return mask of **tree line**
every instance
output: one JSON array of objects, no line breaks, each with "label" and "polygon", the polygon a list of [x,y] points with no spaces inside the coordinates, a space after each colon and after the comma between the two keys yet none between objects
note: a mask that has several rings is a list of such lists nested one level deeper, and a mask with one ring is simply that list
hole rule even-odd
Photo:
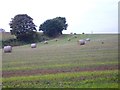
[{"label": "tree line", "polygon": [[[37,27],[33,22],[33,18],[32,18],[26,14],[20,14],[16,15],[13,19],[12,17],[11,20],[9,24],[11,29],[10,31],[12,35],[15,35],[18,40],[23,41],[30,41],[37,38],[37,31],[36,27]],[[56,17],[52,19],[49,19],[45,21],[41,24],[40,23],[39,30],[39,31],[43,31],[43,34],[49,37],[53,37],[54,38],[59,36],[62,35],[62,31],[65,30],[67,30],[68,25],[66,21],[66,18],[64,17]]]}]

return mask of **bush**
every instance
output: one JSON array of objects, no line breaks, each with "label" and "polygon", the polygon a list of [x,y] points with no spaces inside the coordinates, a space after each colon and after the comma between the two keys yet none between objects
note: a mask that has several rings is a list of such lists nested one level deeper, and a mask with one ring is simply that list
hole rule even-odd
[{"label": "bush", "polygon": [[50,38],[46,36],[42,33],[39,33],[37,32],[34,38],[34,39],[29,40],[27,41],[23,41],[16,39],[13,38],[5,40],[0,41],[0,48],[4,48],[3,47],[8,45],[13,46],[19,46],[33,43],[34,41],[34,43],[39,42],[46,41],[50,39]]},{"label": "bush", "polygon": [[1,44],[2,48],[3,48],[3,47],[8,45],[13,46],[18,46],[28,44],[28,43],[20,41],[19,41],[16,39],[7,39],[9,40],[2,41],[2,46]]}]

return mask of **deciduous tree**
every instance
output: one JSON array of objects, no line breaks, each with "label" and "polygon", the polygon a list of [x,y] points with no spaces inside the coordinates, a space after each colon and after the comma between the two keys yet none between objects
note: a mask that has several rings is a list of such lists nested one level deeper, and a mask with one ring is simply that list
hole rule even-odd
[{"label": "deciduous tree", "polygon": [[34,39],[36,35],[36,26],[33,22],[33,19],[29,16],[26,14],[20,14],[16,15],[13,19],[12,17],[12,22],[11,20],[9,24],[11,29],[10,32],[11,30],[11,34],[14,34],[17,38],[18,39],[24,41],[28,41]]},{"label": "deciduous tree", "polygon": [[67,28],[68,24],[66,24],[66,20],[65,17],[57,17],[55,18],[46,20],[45,22],[40,25],[39,30],[40,32],[42,30],[44,34],[50,37],[57,37],[55,36],[61,35],[63,30],[67,30]]}]

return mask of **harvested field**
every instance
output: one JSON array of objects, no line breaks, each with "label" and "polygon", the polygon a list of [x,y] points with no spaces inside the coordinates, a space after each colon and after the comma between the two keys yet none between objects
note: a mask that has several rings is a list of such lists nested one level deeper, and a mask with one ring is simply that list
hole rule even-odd
[{"label": "harvested field", "polygon": [[[2,56],[3,57],[2,62],[3,66],[2,70],[3,74],[2,73],[3,79],[3,88],[118,88],[118,36],[117,34],[103,35],[86,35],[88,34],[81,35],[77,34],[77,38],[73,38],[72,37],[71,35],[64,35],[58,38],[59,39],[56,43],[55,40],[51,40],[50,39],[49,44],[44,45],[44,43],[37,43],[37,48],[33,49],[28,45],[13,47],[13,49],[12,53],[3,53]],[[85,39],[87,38],[91,38],[91,41],[82,46],[78,45],[76,41],[80,39]],[[71,38],[70,42],[67,41],[68,38]],[[102,45],[101,42],[106,42]]]}]

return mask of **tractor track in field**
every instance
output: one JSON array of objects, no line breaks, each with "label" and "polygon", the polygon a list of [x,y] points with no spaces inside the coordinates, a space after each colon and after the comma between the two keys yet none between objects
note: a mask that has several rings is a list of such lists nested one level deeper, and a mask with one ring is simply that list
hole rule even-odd
[{"label": "tractor track in field", "polygon": [[51,74],[63,73],[72,72],[77,72],[90,71],[90,72],[95,71],[111,70],[118,70],[118,65],[111,65],[109,66],[103,65],[101,66],[91,67],[87,68],[89,67],[84,68],[76,67],[68,69],[43,69],[29,70],[25,70],[11,71],[2,71],[2,77],[5,78],[9,77],[22,76],[38,75],[42,74],[40,75]]}]

